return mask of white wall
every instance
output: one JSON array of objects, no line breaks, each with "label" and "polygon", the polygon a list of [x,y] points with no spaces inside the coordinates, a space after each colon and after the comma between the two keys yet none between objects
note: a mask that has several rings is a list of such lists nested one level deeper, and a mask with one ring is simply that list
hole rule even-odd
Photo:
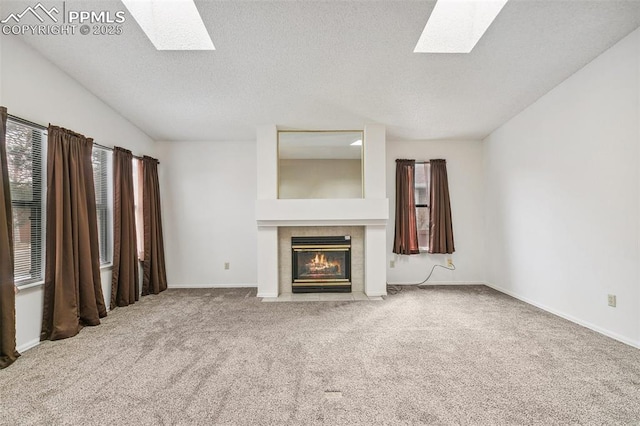
[{"label": "white wall", "polygon": [[[169,287],[257,286],[257,234],[255,216],[255,201],[257,197],[256,176],[256,142],[158,142],[159,158],[163,166],[160,182],[168,282]],[[228,270],[223,269],[226,261],[230,264]]]},{"label": "white wall", "polygon": [[[386,157],[387,165],[387,192],[389,200],[389,219],[387,227],[387,279],[389,283],[409,284],[424,281],[434,264],[446,265],[446,259],[451,257],[457,269],[453,271],[436,268],[428,283],[449,284],[478,284],[484,282],[484,196],[483,185],[484,175],[482,145],[481,141],[391,141],[387,143]],[[397,255],[392,252],[395,228],[395,159],[413,159],[420,161],[446,158],[452,214],[455,247],[456,251],[449,255],[437,254]],[[395,261],[395,268],[390,268],[390,261]]]},{"label": "white wall", "polygon": [[[639,86],[640,30],[636,30],[493,133],[485,140],[487,244],[487,280],[493,286],[517,297],[626,342],[637,345],[640,340],[639,241],[640,166],[639,149]],[[617,294],[617,308],[607,307],[607,294]]]},{"label": "white wall", "polygon": [[[637,115],[636,122],[637,124],[638,138],[640,141],[640,80],[636,87],[638,99],[636,113]],[[638,333],[636,339],[636,346],[640,348],[640,312],[637,316],[637,321]],[[640,75],[640,42],[636,42],[636,54],[638,66],[638,72]],[[636,264],[640,266],[640,243],[636,259]],[[638,208],[640,211],[640,183],[639,181],[638,190]],[[637,300],[638,306],[640,306],[640,291],[638,291]],[[640,242],[640,225],[638,226],[638,241]],[[640,164],[640,149],[638,149],[638,164]],[[635,34],[636,38],[640,37],[636,29]],[[640,286],[640,277],[636,285]],[[640,276],[640,270],[637,274]],[[633,32],[632,37],[633,39]]]},{"label": "white wall", "polygon": [[361,160],[333,159],[290,159],[286,160],[282,159],[279,162],[279,199],[294,199],[363,198],[362,166]]},{"label": "white wall", "polygon": [[[0,71],[0,104],[7,107],[10,114],[44,125],[50,123],[64,127],[94,138],[95,142],[105,146],[112,146],[116,145],[130,149],[136,154],[155,155],[155,145],[149,137],[63,72],[25,44],[12,37],[2,37],[0,55],[2,59]],[[16,299],[17,345],[20,351],[37,344],[39,340],[42,314],[43,292],[42,285],[19,291]],[[101,274],[103,291],[105,299],[109,300],[111,288],[111,271],[106,267]]]}]

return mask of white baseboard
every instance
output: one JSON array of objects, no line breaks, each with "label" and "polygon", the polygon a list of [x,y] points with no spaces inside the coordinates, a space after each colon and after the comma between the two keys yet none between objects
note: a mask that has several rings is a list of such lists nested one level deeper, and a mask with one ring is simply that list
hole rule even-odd
[{"label": "white baseboard", "polygon": [[414,282],[408,283],[402,282],[398,282],[388,283],[388,285],[419,285],[423,286],[436,285],[449,285],[453,286],[464,285],[485,285],[485,282],[473,281],[429,281],[422,284],[419,284]]},{"label": "white baseboard", "polygon": [[168,285],[168,289],[196,289],[219,288],[257,288],[257,284],[253,283],[238,283],[236,284],[174,284]]},{"label": "white baseboard", "polygon": [[592,330],[633,347],[640,349],[640,342],[628,338],[619,334],[593,324],[552,308],[529,299],[511,291],[502,288],[487,282],[483,284],[495,290],[508,295],[526,303],[532,305],[545,311]]},{"label": "white baseboard", "polygon": [[256,297],[265,298],[276,298],[278,297],[278,293],[258,293]]},{"label": "white baseboard", "polygon": [[34,339],[21,345],[16,348],[18,352],[22,353],[26,351],[39,345],[40,344],[40,340],[38,339]]}]

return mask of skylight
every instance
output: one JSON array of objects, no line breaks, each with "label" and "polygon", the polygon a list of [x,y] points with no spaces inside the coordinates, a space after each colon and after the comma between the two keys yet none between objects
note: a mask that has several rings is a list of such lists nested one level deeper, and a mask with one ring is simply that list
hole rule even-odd
[{"label": "skylight", "polygon": [[472,50],[505,5],[508,0],[438,0],[415,48],[413,53],[468,53]]},{"label": "skylight", "polygon": [[216,50],[193,0],[121,0],[157,50]]}]

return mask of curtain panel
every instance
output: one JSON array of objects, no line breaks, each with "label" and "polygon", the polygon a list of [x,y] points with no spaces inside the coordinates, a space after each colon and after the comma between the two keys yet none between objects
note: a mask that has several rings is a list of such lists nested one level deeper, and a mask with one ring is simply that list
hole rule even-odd
[{"label": "curtain panel", "polygon": [[396,159],[396,198],[395,221],[395,232],[393,253],[407,255],[419,253],[415,199],[415,160]]},{"label": "curtain panel", "polygon": [[134,303],[139,299],[138,264],[134,191],[132,164],[133,156],[131,151],[114,146],[113,157],[114,217],[113,227],[114,243],[110,309],[126,306]]},{"label": "curtain panel", "polygon": [[142,295],[156,294],[167,289],[161,213],[161,206],[157,166],[158,162],[155,158],[144,156],[142,161],[143,165],[143,193],[144,255],[144,276],[142,288]]},{"label": "curtain panel", "polygon": [[430,176],[430,204],[429,235],[429,253],[436,253],[449,254],[455,251],[448,182],[446,160],[440,159],[430,160],[431,175]]},{"label": "curtain panel", "polygon": [[46,254],[43,316],[41,340],[55,340],[75,336],[84,325],[99,325],[101,318],[107,315],[101,286],[96,204],[91,154],[94,140],[55,125],[48,128]]},{"label": "curtain panel", "polygon": [[20,355],[16,350],[15,296],[14,269],[13,224],[13,220],[6,143],[7,108],[0,106],[0,368],[5,368],[12,364]]}]

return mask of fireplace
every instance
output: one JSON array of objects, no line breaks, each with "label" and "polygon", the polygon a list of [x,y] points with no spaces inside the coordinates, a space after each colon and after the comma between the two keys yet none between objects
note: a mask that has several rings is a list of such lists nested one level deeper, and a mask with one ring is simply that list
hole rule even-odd
[{"label": "fireplace", "polygon": [[292,293],[327,292],[351,292],[351,236],[313,236],[309,237],[291,237],[292,259]]}]

